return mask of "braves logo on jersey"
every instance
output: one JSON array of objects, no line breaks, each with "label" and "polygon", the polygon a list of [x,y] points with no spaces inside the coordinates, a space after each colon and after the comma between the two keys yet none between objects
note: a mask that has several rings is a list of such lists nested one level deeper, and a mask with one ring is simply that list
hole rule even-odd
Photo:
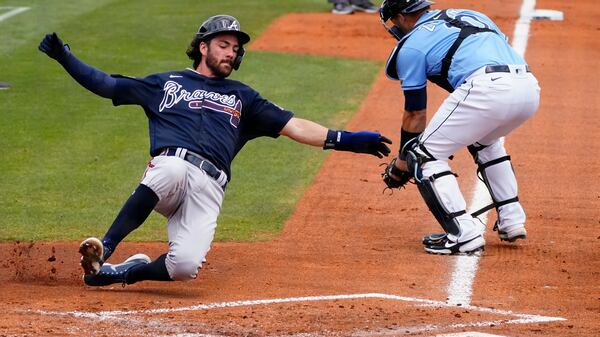
[{"label": "braves logo on jersey", "polygon": [[186,103],[189,109],[200,109],[204,108],[229,115],[231,125],[237,128],[240,122],[242,107],[242,102],[234,95],[225,95],[218,93],[199,89],[192,92],[182,88],[182,85],[174,81],[167,81],[164,85],[163,89],[164,95],[159,107],[160,113],[165,109],[171,108],[178,104],[182,101]]}]

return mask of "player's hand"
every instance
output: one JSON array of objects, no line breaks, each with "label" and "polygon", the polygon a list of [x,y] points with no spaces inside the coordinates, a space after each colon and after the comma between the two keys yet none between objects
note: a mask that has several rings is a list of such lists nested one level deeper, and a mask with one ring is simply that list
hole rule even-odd
[{"label": "player's hand", "polygon": [[342,151],[349,151],[357,153],[364,153],[373,155],[382,158],[389,155],[390,150],[386,144],[392,144],[392,141],[379,133],[367,131],[352,132],[346,131],[337,131],[335,139],[333,139],[333,148]]},{"label": "player's hand", "polygon": [[396,189],[404,188],[407,183],[414,177],[406,168],[406,163],[395,156],[386,167],[382,174],[382,179],[386,186],[386,189]]},{"label": "player's hand", "polygon": [[388,156],[390,152],[389,147],[385,144],[392,144],[392,141],[379,133],[375,132],[365,131],[358,131],[360,132],[351,133],[350,143],[352,144],[353,151],[359,153],[365,153],[373,155],[379,158],[383,158],[383,156]]},{"label": "player's hand", "polygon": [[58,61],[60,61],[65,58],[69,54],[69,50],[68,46],[64,45],[61,39],[57,35],[56,33],[52,33],[46,35],[42,40],[39,45],[38,49],[46,54],[50,57]]}]

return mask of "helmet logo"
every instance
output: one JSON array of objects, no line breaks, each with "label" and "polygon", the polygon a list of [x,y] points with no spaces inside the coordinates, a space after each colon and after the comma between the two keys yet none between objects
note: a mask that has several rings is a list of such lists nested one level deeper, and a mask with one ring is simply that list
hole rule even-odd
[{"label": "helmet logo", "polygon": [[236,30],[237,32],[239,29],[239,27],[237,21],[232,21],[231,24],[228,25],[227,19],[222,21],[223,28]]}]

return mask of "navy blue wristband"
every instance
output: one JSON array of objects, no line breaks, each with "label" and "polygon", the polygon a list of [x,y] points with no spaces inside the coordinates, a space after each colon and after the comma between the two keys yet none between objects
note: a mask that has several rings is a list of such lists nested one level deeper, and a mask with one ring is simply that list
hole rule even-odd
[{"label": "navy blue wristband", "polygon": [[335,149],[337,144],[340,142],[341,138],[341,132],[343,131],[338,131],[329,129],[324,143],[323,149]]}]

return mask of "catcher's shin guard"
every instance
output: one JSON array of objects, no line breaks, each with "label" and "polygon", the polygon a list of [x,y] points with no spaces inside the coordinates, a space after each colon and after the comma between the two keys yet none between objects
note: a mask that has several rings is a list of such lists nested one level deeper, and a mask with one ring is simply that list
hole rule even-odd
[{"label": "catcher's shin guard", "polygon": [[449,175],[453,175],[453,173],[448,170],[421,180],[417,182],[418,189],[429,209],[446,233],[452,234],[456,236],[460,235],[459,223],[456,221],[456,217],[465,214],[465,210],[454,212],[450,212],[443,204],[436,190],[434,182],[440,178]]},{"label": "catcher's shin guard", "polygon": [[444,171],[427,177],[423,177],[422,168],[422,164],[436,160],[428,155],[426,149],[420,144],[419,149],[425,154],[423,155],[418,151],[416,146],[406,152],[407,162],[410,171],[414,176],[419,191],[430,211],[445,231],[445,232],[456,236],[460,236],[460,228],[456,218],[466,213],[465,209],[453,212],[449,210],[444,204],[437,190],[435,182],[439,179],[444,177],[451,176],[454,178],[455,174],[450,171]]},{"label": "catcher's shin guard", "polygon": [[496,209],[498,216],[494,230],[497,230],[501,240],[513,242],[518,239],[526,239],[526,231],[524,225],[526,218],[525,213],[519,201],[517,184],[515,174],[510,159],[505,150],[501,142],[498,141],[488,146],[475,144],[468,147],[469,151],[473,157],[478,167],[477,171],[479,178],[483,181],[487,188],[493,201],[493,204],[475,213],[479,213],[492,208]]},{"label": "catcher's shin guard", "polygon": [[468,149],[478,166],[477,172],[479,177],[485,184],[493,201],[493,205],[499,213],[500,207],[513,203],[518,203],[519,200],[518,195],[516,179],[510,158],[506,153],[500,141],[488,146],[478,145],[469,145]]}]

